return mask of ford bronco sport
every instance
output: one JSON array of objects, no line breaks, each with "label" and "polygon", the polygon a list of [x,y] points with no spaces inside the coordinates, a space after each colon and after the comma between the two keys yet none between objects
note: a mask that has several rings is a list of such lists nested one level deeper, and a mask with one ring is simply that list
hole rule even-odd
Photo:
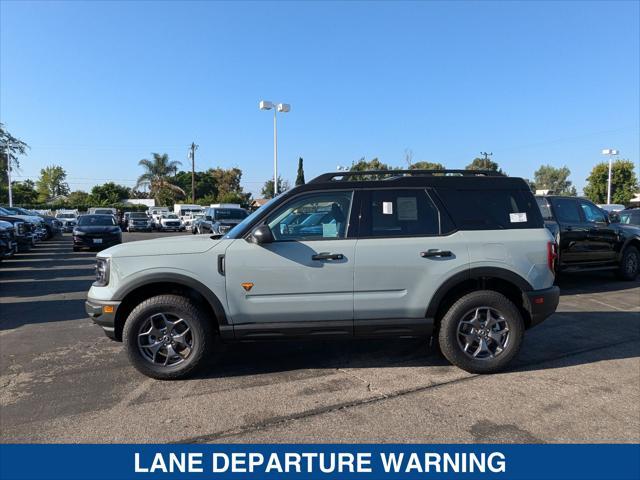
[{"label": "ford bronco sport", "polygon": [[158,379],[179,379],[195,371],[213,351],[215,334],[228,341],[254,341],[286,338],[369,337],[436,337],[446,359],[468,372],[487,373],[502,370],[518,353],[525,329],[535,326],[556,310],[560,290],[553,285],[555,242],[525,181],[485,171],[411,171],[326,173],[271,200],[223,236],[183,236],[128,243],[99,252],[97,259],[97,278],[89,292],[85,310],[109,337],[123,341],[131,362],[140,372]]}]

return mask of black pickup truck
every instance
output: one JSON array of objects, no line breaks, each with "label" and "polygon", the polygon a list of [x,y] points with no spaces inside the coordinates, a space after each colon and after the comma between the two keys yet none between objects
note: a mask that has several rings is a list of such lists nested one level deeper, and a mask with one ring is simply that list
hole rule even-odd
[{"label": "black pickup truck", "polygon": [[626,280],[633,280],[638,276],[640,268],[640,227],[612,222],[607,213],[588,200],[582,198],[547,195],[536,198],[547,227],[555,237],[558,245],[558,256],[556,262],[556,272],[611,269],[615,271],[620,278]]}]

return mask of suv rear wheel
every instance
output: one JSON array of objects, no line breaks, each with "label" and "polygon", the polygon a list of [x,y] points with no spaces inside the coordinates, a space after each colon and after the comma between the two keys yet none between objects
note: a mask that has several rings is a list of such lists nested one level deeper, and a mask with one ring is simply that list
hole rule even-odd
[{"label": "suv rear wheel", "polygon": [[452,305],[441,321],[439,333],[439,342],[442,353],[455,366],[472,373],[492,373],[502,370],[518,353],[524,332],[524,322],[518,308],[502,294],[488,289],[467,294]]},{"label": "suv rear wheel", "polygon": [[145,300],[132,311],[124,325],[123,338],[129,359],[136,369],[147,376],[158,379],[179,379],[187,377],[204,364],[213,347],[214,333],[210,321],[194,301],[179,295],[161,295]]}]

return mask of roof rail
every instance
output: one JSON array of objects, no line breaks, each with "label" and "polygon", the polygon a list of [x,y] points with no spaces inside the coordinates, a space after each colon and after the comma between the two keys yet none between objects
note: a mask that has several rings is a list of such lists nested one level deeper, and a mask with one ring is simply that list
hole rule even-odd
[{"label": "roof rail", "polygon": [[446,176],[483,177],[504,177],[504,174],[493,170],[475,170],[453,169],[429,170],[411,169],[413,170],[384,170],[362,171],[346,171],[327,173],[318,176],[307,183],[323,183],[333,181],[348,181],[348,177],[369,176],[375,176],[370,180],[393,180],[409,176]]}]

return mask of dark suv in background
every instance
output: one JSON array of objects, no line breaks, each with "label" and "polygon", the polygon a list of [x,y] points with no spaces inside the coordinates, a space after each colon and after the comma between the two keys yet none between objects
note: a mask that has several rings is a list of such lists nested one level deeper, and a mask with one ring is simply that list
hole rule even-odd
[{"label": "dark suv in background", "polygon": [[633,280],[638,276],[640,267],[640,226],[612,221],[608,214],[593,203],[583,198],[548,195],[536,197],[546,226],[553,234],[559,247],[556,265],[557,272],[596,270],[611,270],[616,272],[621,279]]}]

